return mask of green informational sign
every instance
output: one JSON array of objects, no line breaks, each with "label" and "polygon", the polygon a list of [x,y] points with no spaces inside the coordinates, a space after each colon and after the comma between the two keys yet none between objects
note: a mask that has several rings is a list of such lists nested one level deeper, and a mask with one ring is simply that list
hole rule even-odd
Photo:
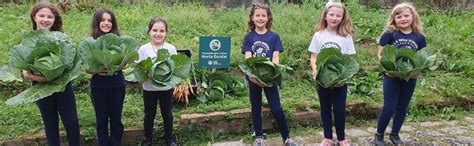
[{"label": "green informational sign", "polygon": [[231,37],[225,37],[205,36],[201,36],[199,39],[199,65],[200,67],[211,68],[228,68],[230,65],[230,53],[231,41]]}]

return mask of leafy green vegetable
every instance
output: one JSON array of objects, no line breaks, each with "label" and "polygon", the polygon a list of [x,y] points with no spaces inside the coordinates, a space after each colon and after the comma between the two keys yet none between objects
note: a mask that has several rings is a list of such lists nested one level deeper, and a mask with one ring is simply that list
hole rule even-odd
[{"label": "leafy green vegetable", "polygon": [[108,75],[113,75],[115,71],[116,71],[122,68],[126,65],[131,63],[138,58],[138,52],[137,52],[139,45],[137,41],[133,37],[127,36],[118,36],[112,33],[111,33],[98,37],[96,41],[91,37],[83,38],[79,46],[84,64],[87,70],[96,73],[103,72],[107,72]]},{"label": "leafy green vegetable", "polygon": [[247,59],[246,59],[243,64],[239,65],[240,70],[250,77],[252,77],[259,81],[263,86],[268,87],[272,87],[274,82],[281,86],[283,76],[287,76],[289,74],[293,74],[294,72],[295,71],[291,68],[285,65],[275,64],[265,57],[252,57]]},{"label": "leafy green vegetable", "polygon": [[359,64],[352,58],[350,56],[344,55],[336,48],[325,48],[318,54],[317,63],[317,67],[318,71],[316,79],[322,87],[327,88],[331,88],[339,85],[344,84],[355,74],[356,74],[359,69]]},{"label": "leafy green vegetable", "polygon": [[220,80],[214,80],[206,90],[207,90],[205,94],[207,95],[209,101],[210,101],[214,102],[223,100],[225,96],[225,92],[226,86],[224,82]]},{"label": "leafy green vegetable", "polygon": [[382,54],[382,58],[380,62],[380,66],[383,70],[385,72],[396,77],[403,79],[407,81],[411,78],[418,74],[420,74],[423,69],[427,68],[436,69],[437,63],[437,59],[438,53],[434,52],[431,48],[425,48],[416,52],[411,49],[407,48],[395,48],[394,46],[388,45],[383,48]]},{"label": "leafy green vegetable", "polygon": [[56,92],[60,92],[64,91],[66,84],[77,77],[80,72],[80,61],[78,53],[74,44],[71,43],[68,36],[61,32],[35,31],[25,36],[25,37],[20,45],[16,45],[10,49],[10,56],[8,64],[5,65],[0,68],[0,80],[6,81],[21,80],[20,71],[23,70],[30,70],[34,72],[34,74],[40,75],[46,78],[47,82],[38,83],[17,95],[9,99],[6,103],[10,105],[30,103],[51,95]]},{"label": "leafy green vegetable", "polygon": [[150,58],[141,61],[135,65],[134,70],[134,74],[138,82],[142,83],[146,81],[151,77],[152,83],[157,87],[163,90],[167,90],[173,88],[182,81],[182,79],[188,76],[191,69],[191,60],[186,56],[181,54],[177,55],[170,55],[166,49],[159,49],[157,53],[157,57],[154,61]]}]

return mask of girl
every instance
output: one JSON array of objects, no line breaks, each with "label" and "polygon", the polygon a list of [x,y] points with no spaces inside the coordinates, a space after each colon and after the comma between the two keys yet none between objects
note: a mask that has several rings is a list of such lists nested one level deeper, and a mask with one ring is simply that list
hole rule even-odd
[{"label": "girl", "polygon": [[[261,56],[267,57],[272,60],[273,63],[279,63],[279,55],[283,50],[282,43],[278,34],[271,31],[272,21],[272,14],[268,6],[261,4],[254,4],[251,9],[249,17],[248,28],[242,47],[242,53],[245,54],[245,58]],[[247,76],[249,87],[249,91],[252,110],[252,117],[253,127],[256,135],[256,139],[254,145],[264,145],[265,143],[263,135],[261,115],[262,97],[262,88],[265,93],[273,115],[276,119],[283,141],[285,145],[297,145],[290,137],[284,113],[281,107],[279,91],[277,84],[273,84],[273,87],[264,87],[255,79]]]},{"label": "girl", "polygon": [[[90,83],[92,102],[95,110],[96,118],[96,127],[99,146],[117,146],[121,145],[121,140],[124,128],[121,121],[123,104],[125,93],[125,82],[122,70],[117,70],[115,74],[109,77],[106,73],[99,72],[97,73],[86,72],[93,74]],[[117,22],[113,12],[104,8],[99,8],[95,13],[92,19],[91,27],[92,31],[91,36],[95,39],[108,33],[112,33],[120,35]],[[109,119],[110,121],[110,136],[109,133]]]},{"label": "girl", "polygon": [[[320,19],[315,29],[316,32],[313,37],[308,50],[311,52],[311,56],[310,61],[314,80],[316,78],[317,70],[316,62],[317,62],[318,53],[325,48],[335,48],[340,50],[342,54],[355,55],[355,50],[353,40],[351,35],[353,30],[347,10],[343,4],[338,2],[328,2],[321,14]],[[349,145],[345,138],[345,110],[348,87],[346,83],[332,88],[324,88],[320,84],[317,93],[320,100],[321,112],[321,116],[324,132],[324,138],[320,145],[328,146],[332,145],[333,136],[332,131],[333,122],[332,121],[332,112],[334,115],[334,126],[335,124],[337,138],[339,145]]]},{"label": "girl", "polygon": [[[60,146],[59,133],[59,125],[58,112],[66,131],[68,142],[70,146],[79,146],[80,142],[80,133],[74,93],[71,83],[68,83],[64,91],[62,92],[57,92],[36,102],[37,105],[41,113],[47,139],[48,145],[53,146]],[[48,3],[38,3],[31,8],[30,16],[34,31],[36,30],[63,31],[62,26],[62,19],[57,8],[53,5]],[[47,80],[43,76],[35,75],[29,70],[23,70],[23,75],[26,79],[30,80],[35,84],[39,82],[46,82]]]},{"label": "girl", "polygon": [[[166,145],[177,145],[172,135],[173,126],[172,103],[172,94],[174,90],[173,88],[164,90],[154,86],[151,80],[143,82],[144,110],[145,114],[144,121],[144,145],[151,145],[153,134],[153,123],[155,118],[158,99],[159,101],[161,114],[163,119],[164,127],[165,134],[164,135]],[[165,49],[172,55],[177,54],[176,47],[166,42],[165,43],[168,33],[168,27],[167,22],[163,19],[159,17],[154,17],[156,18],[151,19],[148,25],[148,32],[151,42],[144,45],[139,48],[139,60],[143,60],[149,57],[153,59],[157,58],[157,51],[160,49]]]},{"label": "girl", "polygon": [[[390,139],[393,144],[401,144],[403,143],[399,136],[399,132],[405,118],[410,101],[416,86],[416,81],[417,75],[408,81],[405,81],[399,78],[394,77],[389,74],[385,74],[384,77],[383,84],[384,104],[378,119],[377,127],[377,131],[375,135],[375,141],[376,145],[383,145],[383,136],[392,116],[393,116],[393,121],[392,130],[390,135]],[[398,48],[405,47],[410,48],[415,51],[418,51],[426,46],[426,40],[422,30],[421,22],[418,14],[414,6],[409,3],[400,3],[394,7],[385,27],[385,30],[380,39],[378,48],[378,56],[379,62],[382,57],[381,54],[385,45],[392,45]]]}]

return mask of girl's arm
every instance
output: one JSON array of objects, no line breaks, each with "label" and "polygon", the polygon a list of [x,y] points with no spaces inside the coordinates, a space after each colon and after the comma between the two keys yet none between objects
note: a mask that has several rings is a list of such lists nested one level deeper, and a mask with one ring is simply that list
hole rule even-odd
[{"label": "girl's arm", "polygon": [[23,70],[22,72],[23,76],[29,80],[34,81],[41,82],[45,82],[48,80],[45,77],[37,75],[32,74],[31,71],[27,70]]},{"label": "girl's arm", "polygon": [[378,53],[377,54],[379,62],[381,61],[383,48],[385,48],[383,46],[379,45],[378,48]]},{"label": "girl's arm", "polygon": [[278,51],[274,51],[273,53],[272,62],[276,64],[279,64],[279,56],[280,52]]},{"label": "girl's arm", "polygon": [[317,68],[316,64],[318,55],[317,53],[311,53],[310,58],[310,64],[312,71],[312,75],[313,79],[316,79],[317,72]]},{"label": "girl's arm", "polygon": [[[379,63],[381,61],[383,48],[385,48],[383,46],[379,45],[378,48],[378,53],[377,54]],[[385,73],[385,75],[387,75],[389,77],[394,77],[394,76],[388,73]]]},{"label": "girl's arm", "polygon": [[[260,87],[264,87],[263,86],[259,81],[252,77],[249,77],[249,81],[256,85]],[[252,57],[252,53],[250,51],[246,51],[245,54],[245,59],[250,58]]]}]

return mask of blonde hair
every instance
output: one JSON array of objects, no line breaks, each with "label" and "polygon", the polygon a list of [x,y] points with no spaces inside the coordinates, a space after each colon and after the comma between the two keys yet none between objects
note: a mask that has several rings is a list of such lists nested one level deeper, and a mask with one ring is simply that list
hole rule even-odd
[{"label": "blonde hair", "polygon": [[353,29],[350,18],[348,14],[348,12],[346,8],[342,3],[338,2],[328,2],[326,5],[326,6],[322,12],[319,20],[317,26],[316,24],[315,31],[317,32],[323,30],[327,28],[327,22],[325,19],[326,15],[331,7],[338,7],[343,9],[344,11],[343,17],[337,29],[336,35],[337,34],[345,37],[352,34],[353,33]]},{"label": "blonde hair", "polygon": [[387,21],[384,30],[390,32],[397,31],[399,30],[396,25],[395,20],[395,16],[399,14],[404,10],[406,9],[410,10],[410,11],[413,16],[413,20],[411,26],[413,32],[422,33],[423,35],[423,31],[422,24],[420,18],[420,17],[412,3],[406,2],[402,2],[404,3],[397,4],[393,9]]}]

